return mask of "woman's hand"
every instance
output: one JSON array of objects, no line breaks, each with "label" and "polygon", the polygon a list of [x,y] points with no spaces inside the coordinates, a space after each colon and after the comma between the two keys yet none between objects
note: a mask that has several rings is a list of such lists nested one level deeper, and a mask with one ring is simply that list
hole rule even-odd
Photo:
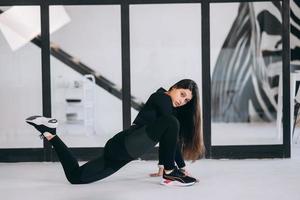
[{"label": "woman's hand", "polygon": [[160,166],[159,167],[158,172],[149,174],[151,178],[152,177],[159,177],[163,175],[163,172],[164,168]]},{"label": "woman's hand", "polygon": [[180,168],[179,170],[187,176],[191,176],[190,172],[188,171],[184,168]]}]

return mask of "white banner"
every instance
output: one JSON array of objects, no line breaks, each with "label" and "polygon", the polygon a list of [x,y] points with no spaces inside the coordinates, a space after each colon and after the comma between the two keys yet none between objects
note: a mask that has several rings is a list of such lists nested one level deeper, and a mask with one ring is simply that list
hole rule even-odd
[{"label": "white banner", "polygon": [[[20,48],[30,41],[35,37],[41,33],[40,12],[40,6],[14,6],[9,9],[0,15],[0,29],[11,48],[14,51]],[[61,27],[70,22],[70,18],[66,12],[63,6],[51,6],[49,11],[50,17],[50,34],[61,28]]]}]

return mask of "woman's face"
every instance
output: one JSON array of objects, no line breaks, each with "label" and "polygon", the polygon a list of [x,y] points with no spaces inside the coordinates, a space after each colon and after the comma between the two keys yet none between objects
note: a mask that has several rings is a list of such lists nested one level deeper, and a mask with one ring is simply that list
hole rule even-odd
[{"label": "woman's face", "polygon": [[169,91],[165,93],[167,94],[171,97],[172,101],[173,107],[179,107],[184,105],[189,102],[192,98],[192,92],[188,89],[176,88],[174,88]]}]

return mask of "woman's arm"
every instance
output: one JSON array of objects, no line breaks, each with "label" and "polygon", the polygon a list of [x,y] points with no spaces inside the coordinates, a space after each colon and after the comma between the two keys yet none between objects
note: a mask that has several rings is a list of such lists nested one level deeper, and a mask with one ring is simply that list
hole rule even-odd
[{"label": "woman's arm", "polygon": [[152,173],[150,175],[151,177],[155,177],[162,176],[163,174],[164,167],[163,162],[163,156],[162,152],[163,152],[162,148],[159,144],[158,153],[158,160],[159,158],[158,167],[158,172]]},{"label": "woman's arm", "polygon": [[180,168],[184,168],[186,165],[182,155],[182,146],[181,142],[178,142],[177,145],[175,155],[175,161],[179,169]]},{"label": "woman's arm", "polygon": [[182,155],[182,144],[183,143],[179,142],[178,141],[175,155],[175,161],[177,165],[181,172],[185,173],[185,175],[190,176],[190,174],[186,168],[186,165]]},{"label": "woman's arm", "polygon": [[[185,168],[185,162],[182,156],[181,149],[181,143],[178,143],[176,147],[175,157],[175,161],[177,166],[180,170],[188,175],[188,173],[186,169]],[[163,149],[160,145],[158,151],[158,157],[159,161],[158,166],[158,172],[149,174],[151,177],[155,177],[162,176],[163,174],[164,167],[163,164]]]}]

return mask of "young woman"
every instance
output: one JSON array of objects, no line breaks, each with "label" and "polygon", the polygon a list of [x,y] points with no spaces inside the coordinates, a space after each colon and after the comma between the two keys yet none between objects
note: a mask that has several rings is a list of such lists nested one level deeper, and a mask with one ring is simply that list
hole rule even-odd
[{"label": "young woman", "polygon": [[111,175],[117,171],[132,160],[136,159],[154,147],[158,142],[160,143],[159,154],[161,163],[164,167],[163,178],[161,183],[165,185],[175,185],[186,186],[194,184],[196,180],[195,178],[188,176],[184,172],[184,163],[175,167],[175,155],[179,156],[182,160],[181,152],[183,152],[183,157],[190,160],[195,160],[202,156],[204,152],[203,138],[201,128],[201,123],[198,88],[195,82],[189,79],[185,79],[178,82],[167,91],[161,88],[151,95],[139,113],[131,126],[127,129],[120,132],[110,139],[105,145],[103,153],[96,158],[80,166],[67,147],[56,134],[56,128],[58,124],[56,119],[39,116],[33,116],[26,119],[26,122],[35,127],[40,133],[41,138],[45,137],[53,146],[61,163],[65,173],[66,177],[71,184],[85,184],[100,180]]}]

